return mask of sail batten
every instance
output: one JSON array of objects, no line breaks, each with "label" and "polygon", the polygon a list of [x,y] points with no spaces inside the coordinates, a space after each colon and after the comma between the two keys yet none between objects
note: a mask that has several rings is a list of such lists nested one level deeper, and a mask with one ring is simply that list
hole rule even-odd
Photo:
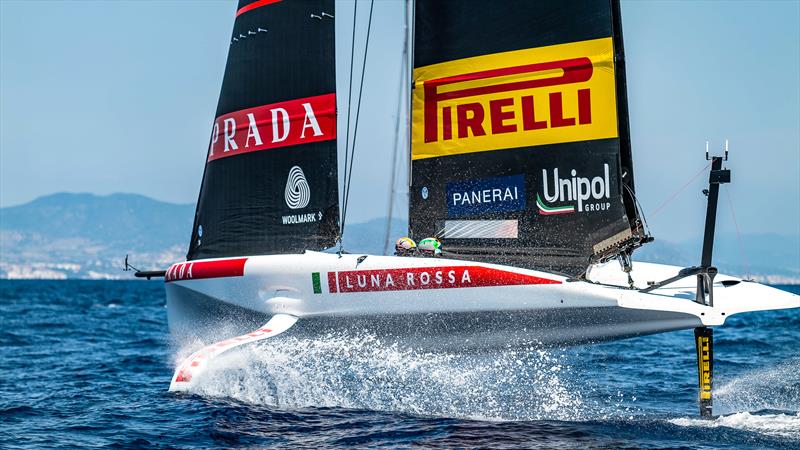
[{"label": "sail batten", "polygon": [[415,5],[414,78],[412,100],[412,179],[409,215],[411,232],[417,237],[434,235],[445,240],[446,256],[547,269],[574,274],[582,273],[591,261],[608,256],[637,240],[637,212],[628,191],[633,192],[630,143],[623,68],[618,4],[613,1],[512,1],[497,3],[470,0],[448,1],[417,0]]},{"label": "sail batten", "polygon": [[290,253],[322,249],[333,246],[339,233],[338,176],[336,150],[336,126],[334,0],[281,1],[277,0],[241,0],[237,10],[223,82],[206,158],[206,165],[187,259]]}]

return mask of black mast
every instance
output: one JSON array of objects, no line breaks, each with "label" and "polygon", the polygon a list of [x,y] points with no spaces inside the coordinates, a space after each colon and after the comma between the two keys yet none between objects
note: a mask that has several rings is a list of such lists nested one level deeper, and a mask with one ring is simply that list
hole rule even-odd
[{"label": "black mast", "polygon": [[[701,262],[697,276],[697,285],[696,302],[713,306],[713,280],[718,271],[712,264],[712,258],[718,201],[720,185],[731,181],[730,170],[722,168],[722,162],[727,159],[728,152],[726,139],[724,156],[711,156],[711,168],[709,176],[709,189],[702,191],[708,197]],[[706,158],[709,159],[708,152],[708,147],[706,147]],[[709,298],[706,300],[706,293]]]}]

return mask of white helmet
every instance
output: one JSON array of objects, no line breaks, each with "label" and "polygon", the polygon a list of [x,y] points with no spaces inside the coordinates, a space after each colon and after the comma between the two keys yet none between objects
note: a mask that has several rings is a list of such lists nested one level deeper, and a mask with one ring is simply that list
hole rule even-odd
[{"label": "white helmet", "polygon": [[438,238],[433,237],[429,237],[424,239],[420,241],[418,248],[420,253],[424,256],[437,256],[441,255],[442,251],[442,245]]},{"label": "white helmet", "polygon": [[417,244],[413,240],[408,237],[402,237],[396,241],[395,250],[395,256],[405,256],[413,254],[417,248]]}]

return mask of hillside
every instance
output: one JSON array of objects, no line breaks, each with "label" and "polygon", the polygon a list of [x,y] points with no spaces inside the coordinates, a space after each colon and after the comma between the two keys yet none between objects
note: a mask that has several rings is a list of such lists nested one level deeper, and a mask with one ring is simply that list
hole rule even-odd
[{"label": "hillside", "polygon": [[114,278],[127,275],[121,271],[125,254],[131,254],[131,261],[153,262],[157,266],[163,266],[183,257],[192,223],[195,205],[180,205],[162,202],[134,194],[116,194],[105,196],[86,194],[59,193],[39,198],[26,204],[0,209],[0,277],[9,278]]},{"label": "hillside", "polygon": [[[172,204],[133,194],[115,194],[106,196],[60,193],[39,198],[27,204],[0,209],[0,278],[126,278],[132,276],[121,271],[125,255],[130,254],[130,263],[142,269],[159,269],[184,258],[195,206]],[[714,260],[720,271],[774,283],[800,283],[800,236],[787,236],[771,234],[745,234],[739,239],[736,235],[719,234],[715,245]],[[657,236],[657,240],[634,254],[635,260],[687,266],[698,264],[701,245],[700,238],[682,242],[670,242]],[[383,253],[386,219],[374,219],[363,223],[346,225],[344,246],[347,251],[377,254]],[[393,219],[390,240],[405,234],[406,220]]]}]

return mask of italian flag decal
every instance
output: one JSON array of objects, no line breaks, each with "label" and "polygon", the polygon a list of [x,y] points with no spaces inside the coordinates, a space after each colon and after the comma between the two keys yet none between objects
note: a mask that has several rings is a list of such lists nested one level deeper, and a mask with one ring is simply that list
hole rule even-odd
[{"label": "italian flag decal", "polygon": [[543,202],[538,193],[537,194],[536,202],[539,212],[543,215],[553,215],[560,214],[571,213],[575,212],[575,206],[566,206],[554,207],[548,206]]},{"label": "italian flag decal", "polygon": [[319,294],[322,292],[321,289],[321,283],[320,274],[319,272],[316,272],[312,273],[312,285],[314,294]]}]

